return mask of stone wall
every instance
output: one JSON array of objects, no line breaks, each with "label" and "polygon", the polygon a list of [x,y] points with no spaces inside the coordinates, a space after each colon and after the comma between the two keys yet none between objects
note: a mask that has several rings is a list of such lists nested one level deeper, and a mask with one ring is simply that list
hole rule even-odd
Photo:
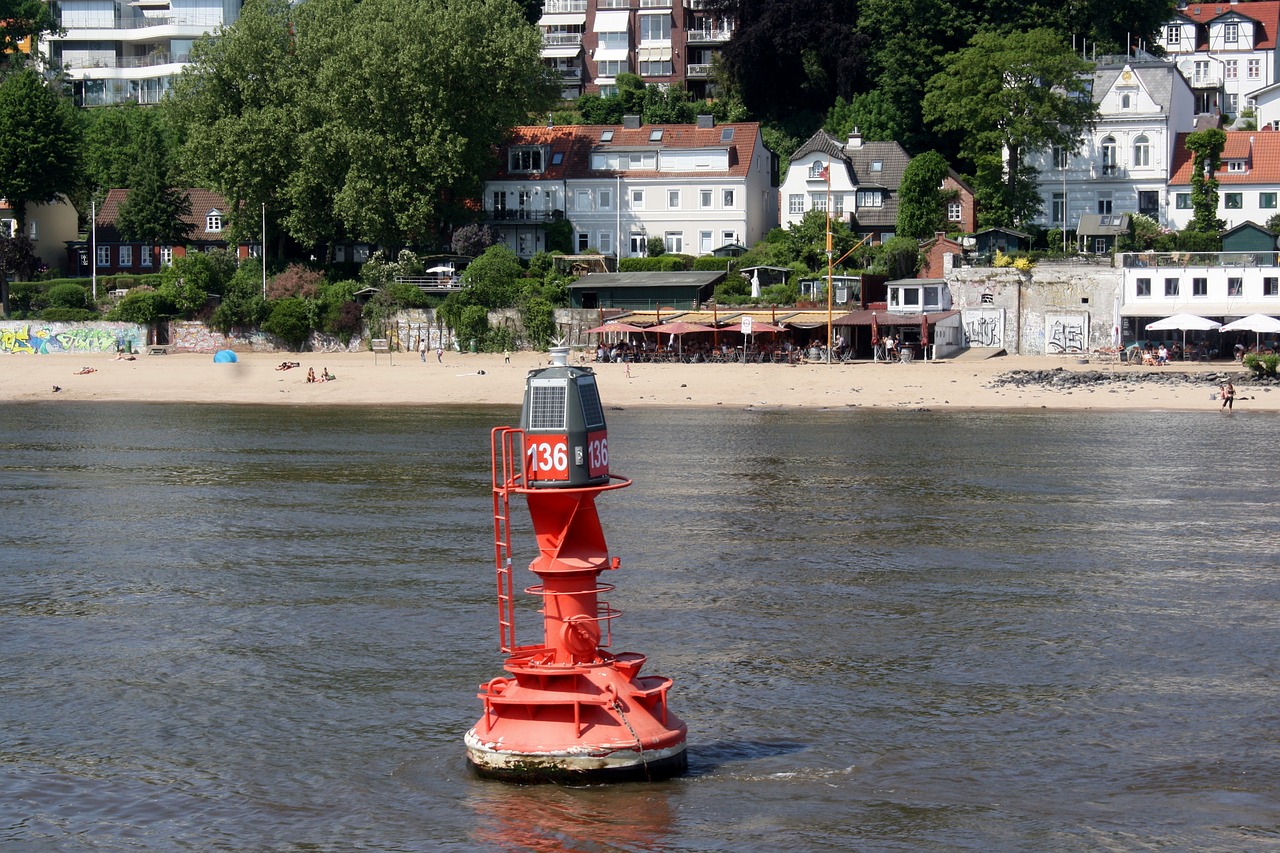
[{"label": "stone wall", "polygon": [[131,323],[111,322],[0,321],[0,353],[37,354],[115,352],[119,349],[141,350],[148,340],[146,327]]},{"label": "stone wall", "polygon": [[1093,263],[1042,261],[1028,274],[1010,268],[966,267],[952,270],[947,277],[955,309],[961,309],[971,346],[999,346],[1014,355],[1077,354],[1112,346],[1117,305],[1123,280],[1119,269]]}]

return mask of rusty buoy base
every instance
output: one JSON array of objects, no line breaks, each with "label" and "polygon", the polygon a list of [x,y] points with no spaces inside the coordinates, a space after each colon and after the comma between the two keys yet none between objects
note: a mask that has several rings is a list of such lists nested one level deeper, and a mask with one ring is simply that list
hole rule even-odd
[{"label": "rusty buoy base", "polygon": [[640,753],[633,750],[618,751],[611,754],[590,755],[579,752],[541,753],[512,753],[490,749],[480,743],[472,729],[465,737],[468,760],[474,772],[480,777],[521,784],[600,784],[634,782],[656,782],[684,775],[688,768],[687,752],[684,742],[671,748]]}]

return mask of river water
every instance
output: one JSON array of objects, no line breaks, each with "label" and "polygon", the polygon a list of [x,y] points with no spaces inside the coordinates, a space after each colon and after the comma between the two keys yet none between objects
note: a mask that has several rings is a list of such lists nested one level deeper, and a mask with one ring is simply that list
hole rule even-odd
[{"label": "river water", "polygon": [[[647,673],[672,676],[671,707],[689,724],[690,775],[661,785],[517,787],[471,777],[460,738],[479,716],[478,684],[502,673],[492,588],[488,428],[517,420],[516,408],[346,409],[87,404],[0,408],[0,850],[233,850],[237,851],[1270,850],[1280,848],[1280,720],[1276,620],[1280,534],[1275,491],[1274,417],[1259,414],[808,412],[641,409],[609,412],[611,467],[636,482],[598,501],[612,552],[623,560],[609,601],[626,615],[614,624],[615,649],[648,653]],[[521,639],[537,636],[536,602],[522,601]],[[524,524],[514,538],[518,566],[535,554]]]}]

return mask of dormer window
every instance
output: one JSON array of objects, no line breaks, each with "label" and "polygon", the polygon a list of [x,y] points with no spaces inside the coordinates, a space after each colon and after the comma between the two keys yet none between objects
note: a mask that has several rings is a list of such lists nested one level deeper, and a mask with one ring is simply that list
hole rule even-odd
[{"label": "dormer window", "polygon": [[1238,42],[1238,35],[1239,25],[1235,23],[1224,24],[1224,41],[1229,44],[1234,44]]},{"label": "dormer window", "polygon": [[663,137],[663,129],[659,128],[650,131],[649,140],[652,143],[661,142]]},{"label": "dormer window", "polygon": [[1181,28],[1175,25],[1167,26],[1166,33],[1166,43],[1170,46],[1176,46],[1180,44],[1181,38]]},{"label": "dormer window", "polygon": [[879,160],[871,161],[870,168],[872,172],[881,172],[883,168],[883,162]]},{"label": "dormer window", "polygon": [[544,152],[542,148],[537,146],[522,146],[511,148],[509,152],[509,172],[541,172],[544,168]]},{"label": "dormer window", "polygon": [[1230,173],[1244,173],[1246,170],[1246,165],[1244,160],[1229,160],[1227,163],[1227,171]]},{"label": "dormer window", "polygon": [[216,209],[213,209],[206,214],[206,232],[221,232],[223,229],[223,216],[221,212]]},{"label": "dormer window", "polygon": [[1131,95],[1126,93],[1121,96],[1121,110],[1130,110],[1132,103],[1132,99]]}]

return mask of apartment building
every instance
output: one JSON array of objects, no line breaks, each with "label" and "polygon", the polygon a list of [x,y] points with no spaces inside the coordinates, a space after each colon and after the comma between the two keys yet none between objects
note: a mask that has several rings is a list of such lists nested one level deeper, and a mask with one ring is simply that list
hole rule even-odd
[{"label": "apartment building", "polygon": [[550,223],[566,219],[572,224],[574,251],[594,250],[619,257],[645,256],[650,238],[661,238],[667,252],[704,255],[729,244],[752,245],[777,224],[777,157],[764,144],[758,123],[715,124],[710,116],[701,116],[696,125],[641,125],[639,117],[628,116],[620,126],[517,127],[499,152],[500,168],[485,185],[483,221],[495,229],[507,246],[524,259],[546,249],[545,230]]},{"label": "apartment building", "polygon": [[194,40],[238,19],[243,0],[60,0],[56,7],[63,34],[48,34],[40,44],[47,60],[66,74],[77,106],[107,106],[132,101],[145,104],[158,103],[187,62]]},{"label": "apartment building", "polygon": [[542,57],[560,76],[563,97],[570,100],[584,93],[616,94],[616,77],[622,73],[637,74],[648,84],[683,86],[698,98],[714,95],[711,71],[715,53],[732,37],[732,22],[706,12],[704,0],[545,0],[539,24],[543,39]]},{"label": "apartment building", "polygon": [[1218,114],[1235,119],[1246,109],[1256,108],[1255,92],[1278,82],[1276,41],[1280,26],[1280,3],[1273,0],[1254,0],[1248,3],[1229,0],[1207,3],[1178,0],[1173,18],[1162,28],[1158,41],[1194,90],[1196,112]]}]

